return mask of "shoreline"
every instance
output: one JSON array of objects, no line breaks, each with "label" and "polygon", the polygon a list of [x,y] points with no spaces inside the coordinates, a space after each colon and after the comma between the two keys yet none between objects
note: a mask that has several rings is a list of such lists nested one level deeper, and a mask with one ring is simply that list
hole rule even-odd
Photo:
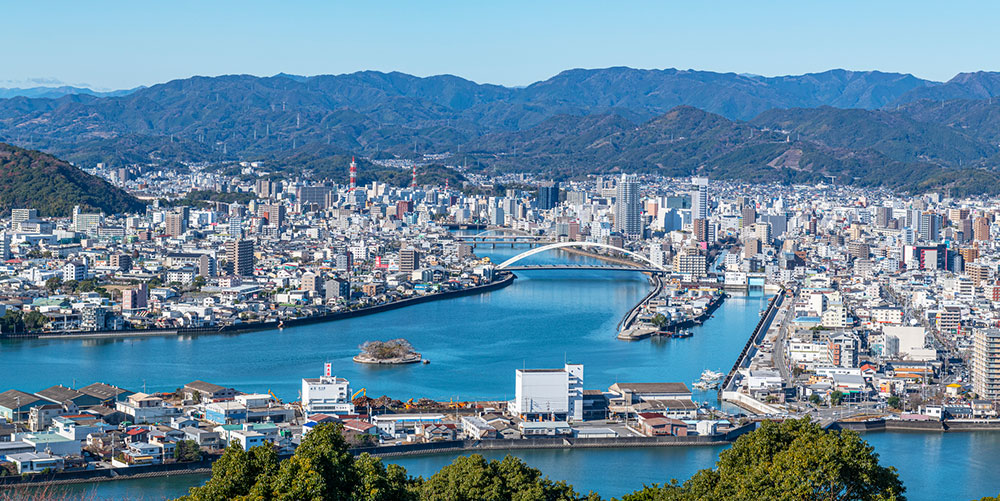
[{"label": "shoreline", "polygon": [[[756,427],[756,423],[750,423],[716,436],[694,436],[590,438],[556,438],[476,440],[472,439],[374,447],[353,448],[349,450],[355,457],[365,452],[381,459],[406,458],[494,451],[601,449],[618,449],[676,447],[714,447],[728,445]],[[211,465],[219,456],[192,463],[181,463],[117,469],[62,472],[46,475],[38,474],[27,477],[16,476],[0,477],[0,491],[104,482],[138,480],[146,478],[211,475]],[[905,421],[881,419],[863,422],[835,422],[827,429],[834,430],[850,429],[857,432],[924,433],[1000,431],[1000,420],[993,422],[969,421]],[[288,455],[284,455],[279,459],[287,459]]]},{"label": "shoreline", "polygon": [[[716,436],[683,436],[649,437],[642,436],[607,438],[542,438],[506,440],[502,439],[482,440],[469,439],[411,444],[353,448],[349,450],[355,457],[365,452],[379,458],[414,457],[482,451],[490,451],[598,449],[614,449],[660,447],[692,447],[719,446],[732,443],[740,436],[752,430],[756,426],[751,423]],[[0,491],[52,486],[135,480],[148,478],[193,475],[206,475],[211,473],[211,464],[222,455],[207,458],[195,463],[176,463],[128,468],[51,473],[44,477],[40,474],[24,477],[20,476],[0,477]],[[290,456],[285,455],[278,458],[284,460]]]},{"label": "shoreline", "polygon": [[330,322],[369,315],[422,303],[484,293],[504,288],[512,284],[517,277],[514,273],[507,272],[500,280],[463,289],[407,298],[396,301],[358,309],[313,316],[246,324],[193,328],[105,331],[81,331],[43,332],[30,335],[2,336],[0,340],[41,339],[92,339],[192,335],[213,334],[238,334]]}]

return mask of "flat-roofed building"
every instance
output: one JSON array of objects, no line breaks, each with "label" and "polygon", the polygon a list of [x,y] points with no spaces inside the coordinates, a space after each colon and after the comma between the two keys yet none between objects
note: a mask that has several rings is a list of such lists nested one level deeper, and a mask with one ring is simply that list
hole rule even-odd
[{"label": "flat-roofed building", "polygon": [[550,419],[583,420],[583,364],[567,364],[561,369],[520,369],[515,372],[515,398],[508,406],[510,413],[525,420]]}]

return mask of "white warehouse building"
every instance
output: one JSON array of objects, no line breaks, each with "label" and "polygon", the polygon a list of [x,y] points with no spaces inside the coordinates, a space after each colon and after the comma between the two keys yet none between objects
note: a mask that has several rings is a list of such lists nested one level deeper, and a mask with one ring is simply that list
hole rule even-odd
[{"label": "white warehouse building", "polygon": [[561,369],[522,369],[516,371],[515,400],[509,403],[509,412],[525,420],[559,419],[576,420],[583,420],[583,364],[567,364]]}]

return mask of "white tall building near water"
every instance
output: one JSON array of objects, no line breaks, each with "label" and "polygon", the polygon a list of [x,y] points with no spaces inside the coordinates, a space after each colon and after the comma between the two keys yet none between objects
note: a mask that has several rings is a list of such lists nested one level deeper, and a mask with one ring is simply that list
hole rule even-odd
[{"label": "white tall building near water", "polygon": [[561,369],[522,369],[516,371],[515,398],[508,407],[510,413],[528,421],[550,419],[583,420],[583,364],[567,364]]},{"label": "white tall building near water", "polygon": [[634,175],[623,174],[616,188],[615,214],[614,229],[623,235],[635,238],[642,236],[643,231],[641,214],[642,210],[638,178]]}]

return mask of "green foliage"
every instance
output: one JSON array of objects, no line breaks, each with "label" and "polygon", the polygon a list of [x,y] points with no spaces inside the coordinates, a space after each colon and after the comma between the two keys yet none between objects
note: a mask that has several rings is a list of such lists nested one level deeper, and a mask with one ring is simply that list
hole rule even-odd
[{"label": "green foliage", "polygon": [[22,311],[16,310],[8,309],[4,316],[0,318],[0,330],[4,333],[14,333],[23,332],[26,330]]},{"label": "green foliage", "polygon": [[25,328],[30,331],[41,329],[48,321],[48,318],[37,310],[32,310],[23,316],[23,320]]},{"label": "green foliage", "polygon": [[830,398],[831,404],[836,406],[842,403],[844,398],[844,394],[838,390],[836,390],[831,393]]},{"label": "green foliage", "polygon": [[665,328],[669,322],[666,316],[662,314],[658,313],[652,317],[651,321],[653,325],[660,329]]},{"label": "green foliage", "polygon": [[274,449],[270,447],[253,447],[249,451],[245,451],[234,441],[226,450],[222,457],[215,461],[212,467],[212,476],[203,486],[191,488],[188,495],[180,499],[188,501],[226,501],[239,498],[247,495],[258,479],[272,475],[278,470],[278,459]]},{"label": "green foliage", "polygon": [[377,360],[383,360],[406,356],[414,352],[412,345],[405,339],[400,338],[387,341],[368,341],[364,343],[359,347],[364,353]]},{"label": "green foliage", "polygon": [[293,456],[279,463],[272,447],[258,446],[245,453],[235,442],[213,466],[212,478],[203,486],[192,488],[189,495],[182,499],[189,501],[242,499],[265,500],[283,500],[408,501],[417,499],[416,481],[408,478],[403,468],[396,465],[384,466],[381,461],[368,455],[353,458],[342,435],[340,425],[326,424],[316,427],[306,435]]},{"label": "green foliage", "polygon": [[900,397],[896,395],[891,395],[887,400],[887,405],[891,408],[900,409],[902,402]]},{"label": "green foliage", "polygon": [[454,462],[443,468],[425,481],[421,489],[421,499],[427,501],[497,501],[516,500],[523,501],[536,500],[556,501],[580,499],[566,482],[554,482],[543,476],[540,471],[529,467],[521,460],[512,456],[507,456],[501,461],[486,461],[480,454],[456,458]]},{"label": "green foliage", "polygon": [[61,286],[62,282],[62,278],[57,276],[53,276],[46,280],[45,286],[50,292],[54,292],[56,290]]},{"label": "green foliage", "polygon": [[110,213],[122,213],[142,210],[145,206],[137,199],[102,179],[88,174],[65,162],[47,154],[0,143],[0,173],[5,181],[0,184],[0,211],[9,213],[10,209],[28,207],[37,209],[42,216],[69,217],[75,204],[86,210],[95,210]]},{"label": "green foliage", "polygon": [[740,437],[731,448],[721,453],[715,469],[700,470],[681,486],[674,483],[661,487],[647,488],[622,501],[713,500],[757,501],[762,500],[836,500],[841,501],[902,500],[905,490],[894,468],[881,466],[873,448],[852,431],[827,432],[806,418],[781,422],[764,421],[758,430]]},{"label": "green foliage", "polygon": [[810,402],[817,406],[821,404],[823,400],[820,396],[819,394],[814,392],[809,397],[809,402]]},{"label": "green foliage", "polygon": [[183,440],[176,443],[174,453],[174,458],[179,461],[197,461],[201,460],[201,452],[200,447],[194,440]]},{"label": "green foliage", "polygon": [[255,194],[247,192],[221,192],[205,190],[193,190],[185,195],[183,198],[168,202],[167,205],[180,207],[187,206],[207,206],[211,202],[217,202],[230,203],[237,202],[245,205],[256,198]]}]

